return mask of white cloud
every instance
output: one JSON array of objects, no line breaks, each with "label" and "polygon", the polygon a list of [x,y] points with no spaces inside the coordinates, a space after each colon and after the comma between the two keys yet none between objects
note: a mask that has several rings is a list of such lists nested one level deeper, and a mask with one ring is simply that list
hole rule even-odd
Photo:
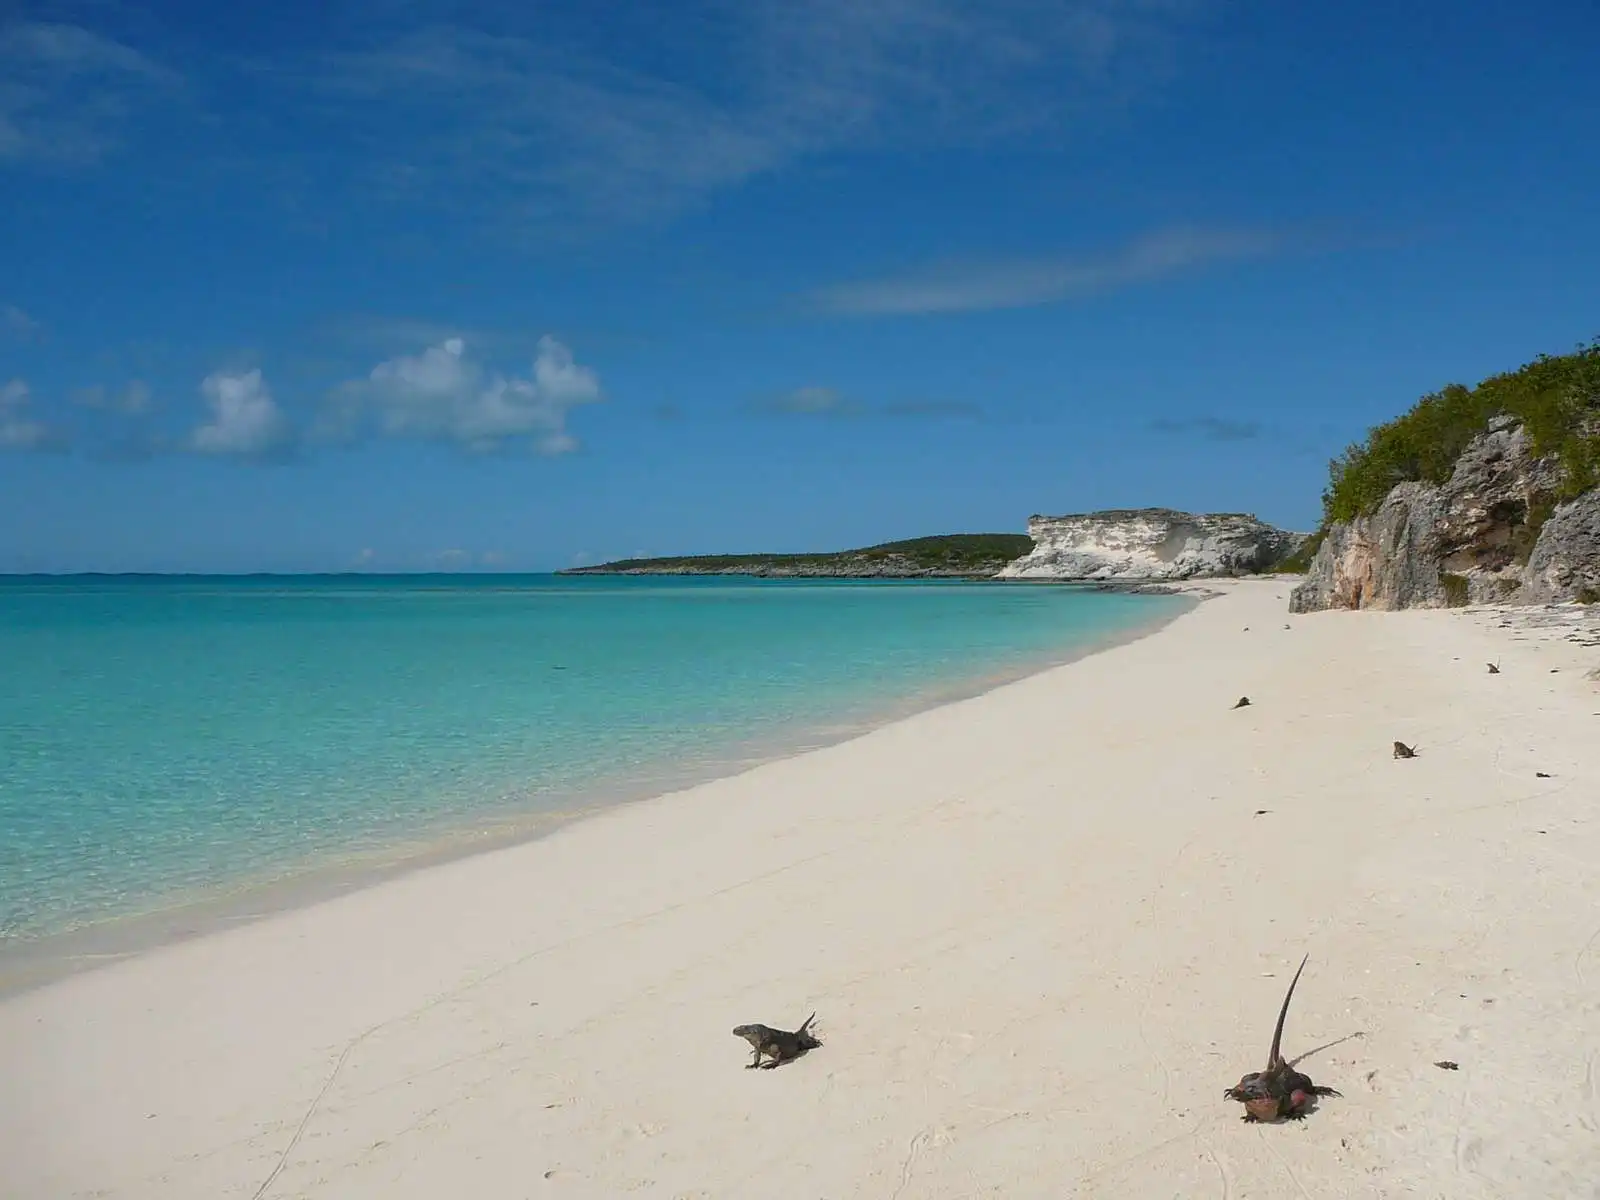
[{"label": "white cloud", "polygon": [[200,454],[246,458],[266,457],[286,451],[293,442],[293,428],[275,402],[259,369],[239,374],[217,372],[207,376],[199,387],[212,413],[212,420],[193,429],[188,440],[189,449]]},{"label": "white cloud", "polygon": [[559,432],[548,435],[539,442],[539,452],[549,456],[558,456],[575,452],[580,448],[581,444],[577,438],[567,432]]},{"label": "white cloud", "polygon": [[14,379],[0,386],[0,450],[42,450],[64,447],[65,440],[60,432],[30,416],[31,390],[26,382],[20,379]]},{"label": "white cloud", "polygon": [[986,310],[1036,306],[1109,291],[1215,262],[1263,255],[1281,246],[1283,238],[1267,232],[1174,229],[1145,236],[1112,255],[1096,259],[1047,259],[957,264],[894,277],[853,282],[822,289],[813,298],[825,310],[842,315],[871,316]]},{"label": "white cloud", "polygon": [[576,363],[567,347],[552,337],[541,338],[530,378],[493,374],[468,355],[464,339],[451,337],[415,356],[401,356],[376,365],[365,380],[353,382],[340,389],[323,424],[323,432],[352,437],[368,416],[382,435],[448,441],[480,453],[497,450],[514,441],[525,441],[544,455],[570,453],[579,443],[566,429],[567,413],[574,407],[603,399],[596,373]]}]

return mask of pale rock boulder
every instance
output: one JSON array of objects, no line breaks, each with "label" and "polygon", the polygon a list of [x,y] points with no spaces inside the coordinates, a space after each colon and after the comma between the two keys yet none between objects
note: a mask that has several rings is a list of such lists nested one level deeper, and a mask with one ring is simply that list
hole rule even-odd
[{"label": "pale rock boulder", "polygon": [[1035,544],[1033,551],[1002,569],[998,578],[1143,582],[1244,575],[1269,570],[1298,548],[1305,536],[1277,529],[1248,514],[1191,514],[1161,507],[1058,516],[1032,516],[1027,529]]}]

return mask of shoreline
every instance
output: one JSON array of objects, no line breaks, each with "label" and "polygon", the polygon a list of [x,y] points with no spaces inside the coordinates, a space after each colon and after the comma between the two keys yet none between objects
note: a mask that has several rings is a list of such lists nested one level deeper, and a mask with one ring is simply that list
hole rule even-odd
[{"label": "shoreline", "polygon": [[[419,872],[543,839],[570,825],[643,802],[667,798],[705,784],[740,776],[766,765],[845,743],[919,714],[982,695],[1150,635],[1190,611],[1185,607],[1011,666],[923,688],[847,720],[818,722],[781,736],[750,736],[730,743],[713,756],[673,770],[662,764],[557,792],[552,807],[440,824],[382,849],[348,855],[317,856],[203,890],[173,893],[167,902],[0,945],[0,1001],[78,974],[245,924],[313,906]],[[1146,594],[1178,595],[1181,587]],[[1194,588],[1197,604],[1209,595]]]},{"label": "shoreline", "polygon": [[[0,999],[0,1153],[18,1195],[166,1200],[430,1200],[436,1196],[828,1196],[836,1200],[943,1200],[971,1196],[1505,1197],[1589,1195],[1600,1172],[1600,875],[1600,650],[1593,625],[1520,637],[1520,614],[1455,610],[1287,615],[1287,580],[1205,583],[1217,596],[1149,635],[828,747],[566,825],[548,837],[456,861]],[[1220,1091],[1260,1064],[1287,981],[1309,951],[1282,1048],[1318,1084],[1339,1089],[1298,1125],[1246,1125]],[[744,1071],[750,1050],[728,1030],[751,1020],[793,1029],[815,1009],[821,1047],[774,1072]],[[1392,738],[1419,747],[1414,761],[1391,758]]]}]

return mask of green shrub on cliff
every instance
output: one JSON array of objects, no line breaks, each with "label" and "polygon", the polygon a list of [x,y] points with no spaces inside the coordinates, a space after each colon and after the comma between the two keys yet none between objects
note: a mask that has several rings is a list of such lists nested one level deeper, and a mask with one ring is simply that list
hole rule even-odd
[{"label": "green shrub on cliff", "polygon": [[1326,522],[1324,525],[1307,537],[1297,549],[1270,569],[1273,573],[1286,574],[1305,574],[1326,536]]},{"label": "green shrub on cliff", "polygon": [[1323,527],[1373,512],[1392,488],[1403,481],[1445,482],[1466,445],[1497,415],[1508,414],[1523,421],[1536,454],[1558,454],[1566,468],[1566,481],[1552,501],[1566,500],[1600,483],[1600,343],[1600,339],[1563,357],[1543,355],[1517,370],[1488,378],[1472,389],[1455,383],[1421,399],[1411,411],[1372,430],[1364,441],[1352,445],[1330,464],[1330,482],[1323,495]]}]

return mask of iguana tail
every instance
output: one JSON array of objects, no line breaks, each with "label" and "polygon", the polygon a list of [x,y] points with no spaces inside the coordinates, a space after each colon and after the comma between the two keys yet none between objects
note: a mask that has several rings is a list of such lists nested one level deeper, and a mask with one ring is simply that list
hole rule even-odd
[{"label": "iguana tail", "polygon": [[1303,959],[1286,993],[1277,1021],[1271,1045],[1267,1067],[1270,1071],[1283,1063],[1280,1051],[1281,1037],[1289,1004],[1299,978],[1309,957],[1308,953]]}]

